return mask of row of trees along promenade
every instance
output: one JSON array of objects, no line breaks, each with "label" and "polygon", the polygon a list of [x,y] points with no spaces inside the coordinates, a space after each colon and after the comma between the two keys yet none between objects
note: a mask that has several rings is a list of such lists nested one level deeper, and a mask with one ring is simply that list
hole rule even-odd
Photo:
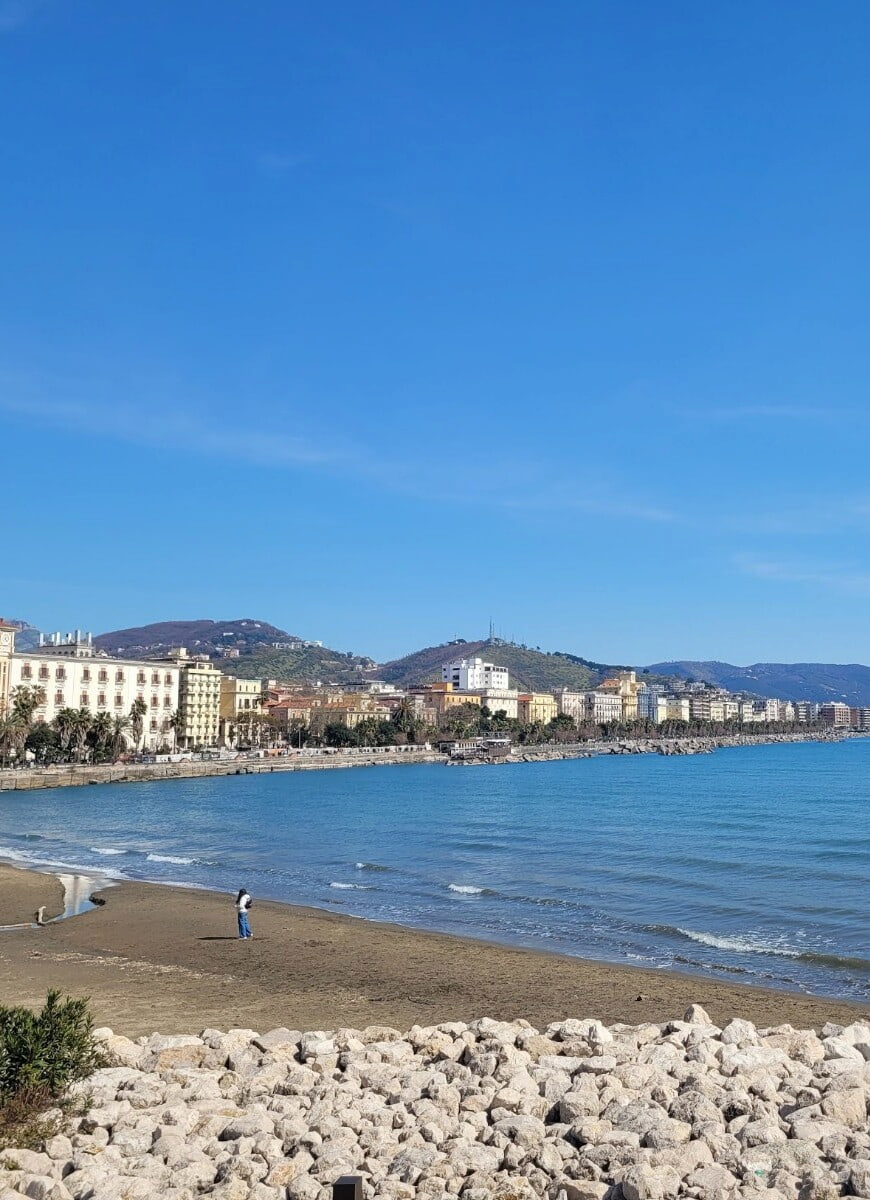
[{"label": "row of trees along promenade", "polygon": [[[294,721],[285,731],[271,715],[253,712],[236,717],[236,749],[328,747],[337,749],[415,745],[490,735],[508,736],[516,745],[555,745],[630,738],[668,738],[791,733],[811,734],[824,728],[814,723],[769,723],[751,727],[736,721],[720,722],[667,720],[658,725],[645,720],[599,724],[589,721],[579,723],[564,713],[547,722],[524,723],[483,706],[465,703],[448,711],[436,727],[425,724],[418,716],[411,701],[404,698],[389,716],[366,717],[354,726],[328,720],[322,724]],[[84,708],[62,708],[50,724],[40,721],[37,714],[46,697],[41,686],[20,686],[13,691],[8,712],[0,717],[0,767],[32,761],[37,765],[110,763],[142,750],[147,706],[141,698],[134,701],[128,715],[113,715]],[[165,722],[165,752],[173,751],[184,722],[178,709]]]},{"label": "row of trees along promenade", "polygon": [[[135,699],[128,715],[112,715],[103,711],[93,713],[87,707],[61,709],[50,724],[38,720],[37,713],[46,700],[44,687],[38,686],[18,686],[12,692],[8,712],[0,716],[0,765],[7,766],[12,762],[21,762],[32,755],[35,763],[42,766],[57,763],[104,763],[116,761],[127,752],[141,750],[148,707],[142,699]],[[182,726],[182,718],[177,709],[167,720],[167,749],[171,749]]]}]

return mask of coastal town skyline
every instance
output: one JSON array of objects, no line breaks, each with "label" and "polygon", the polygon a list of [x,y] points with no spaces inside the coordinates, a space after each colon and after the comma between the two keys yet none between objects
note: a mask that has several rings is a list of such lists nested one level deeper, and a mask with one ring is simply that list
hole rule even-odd
[{"label": "coastal town skyline", "polygon": [[[342,1],[319,13],[269,0],[248,13],[229,3],[137,7],[45,2],[0,5],[0,89],[15,122],[7,136],[0,368],[3,479],[20,537],[4,572],[4,607],[48,630],[74,610],[98,630],[145,622],[168,606],[176,613],[230,612],[292,614],[296,629],[385,659],[425,640],[464,632],[468,612],[491,614],[517,640],[580,649],[604,660],[870,661],[865,614],[870,585],[867,533],[864,277],[870,183],[856,167],[870,91],[862,54],[868,27],[867,7],[848,0],[832,16],[811,5],[733,10],[668,1],[654,6],[552,3],[543,13],[508,3],[497,16],[451,3],[431,11],[386,0],[374,9]],[[70,503],[84,515],[65,526]]]}]

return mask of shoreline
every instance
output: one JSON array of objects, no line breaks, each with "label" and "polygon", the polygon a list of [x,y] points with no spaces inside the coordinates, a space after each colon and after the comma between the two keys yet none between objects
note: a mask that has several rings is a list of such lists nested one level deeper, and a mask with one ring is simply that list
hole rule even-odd
[{"label": "shoreline", "polygon": [[651,754],[677,756],[711,753],[723,749],[783,744],[843,742],[864,734],[831,730],[799,733],[701,735],[678,738],[624,738],[576,743],[514,746],[510,755],[503,758],[474,757],[455,759],[425,746],[309,753],[304,751],[281,757],[243,758],[224,760],[87,765],[65,764],[58,766],[0,770],[0,791],[35,790],[113,783],[156,782],[181,779],[265,774],[296,771],[408,765],[495,766],[632,754]]},{"label": "shoreline", "polygon": [[[327,1028],[381,1024],[401,1027],[475,1018],[481,1011],[503,1020],[526,1019],[539,1026],[569,1016],[593,1014],[606,1022],[668,1021],[693,1003],[703,1004],[718,1021],[740,1016],[762,1025],[788,1021],[796,1027],[820,1027],[828,1020],[866,1020],[870,1007],[856,1002],[734,983],[724,979],[596,961],[386,923],[274,901],[256,901],[252,914],[254,941],[241,943],[236,936],[232,896],[204,889],[127,881],[105,887],[99,897],[106,902],[69,920],[5,931],[0,938],[0,1004],[40,1005],[49,987],[91,996],[97,1021],[134,1037],[154,1031],[196,1033],[209,1026]],[[0,922],[15,904],[28,904],[30,913],[59,886],[56,874],[0,864]]]}]

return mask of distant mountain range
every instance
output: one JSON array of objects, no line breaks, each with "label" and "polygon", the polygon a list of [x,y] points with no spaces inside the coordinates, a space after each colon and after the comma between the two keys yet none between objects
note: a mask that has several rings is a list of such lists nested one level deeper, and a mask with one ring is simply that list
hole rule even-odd
[{"label": "distant mountain range", "polygon": [[[441,664],[454,658],[480,655],[509,669],[512,685],[532,691],[550,691],[562,687],[580,690],[590,688],[620,668],[561,651],[549,652],[492,639],[466,641],[462,639],[424,648],[380,665],[367,656],[309,644],[292,650],[274,647],[273,643],[298,641],[294,635],[265,621],[249,618],[220,621],[209,620],[168,621],[102,633],[94,639],[98,648],[111,655],[158,657],[180,645],[192,652],[219,658],[222,671],[246,678],[270,678],[299,683],[323,682],[351,685],[374,677],[404,687],[440,679]],[[870,667],[858,664],[760,663],[744,667],[717,661],[674,660],[637,669],[648,682],[665,682],[674,678],[691,679],[758,696],[818,701],[840,700],[855,706],[870,706]],[[17,647],[29,650],[37,645],[39,631],[25,621],[17,620]],[[224,658],[225,649],[238,650],[238,657]]]},{"label": "distant mountain range", "polygon": [[744,667],[716,661],[695,661],[682,660],[654,664],[649,667],[650,672],[710,683],[734,691],[746,691],[759,696],[794,700],[805,699],[818,702],[841,701],[854,706],[870,706],[870,667],[858,664],[835,664],[801,663],[791,664],[759,663]]}]

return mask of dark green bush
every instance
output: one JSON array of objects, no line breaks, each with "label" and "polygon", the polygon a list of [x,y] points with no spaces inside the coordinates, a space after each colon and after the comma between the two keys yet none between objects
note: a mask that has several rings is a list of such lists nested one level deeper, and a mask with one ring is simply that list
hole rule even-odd
[{"label": "dark green bush", "polygon": [[103,1063],[102,1055],[92,1037],[93,1021],[86,999],[61,998],[60,991],[49,991],[44,1008],[38,1014],[22,1007],[0,1008],[0,1104],[6,1105],[23,1096],[40,1096],[50,1100],[59,1100],[70,1085],[86,1078]]}]

